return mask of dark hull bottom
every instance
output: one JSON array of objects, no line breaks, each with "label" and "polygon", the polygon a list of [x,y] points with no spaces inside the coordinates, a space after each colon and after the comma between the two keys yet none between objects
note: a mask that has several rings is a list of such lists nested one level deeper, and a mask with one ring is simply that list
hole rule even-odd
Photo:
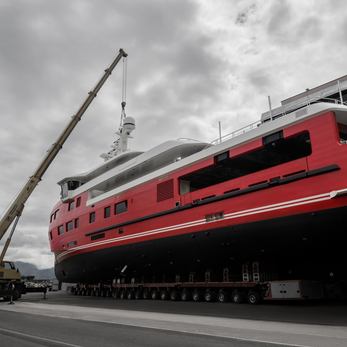
[{"label": "dark hull bottom", "polygon": [[[173,280],[176,275],[180,275],[182,280],[188,280],[189,273],[194,272],[197,280],[203,280],[205,270],[211,270],[212,276],[211,280],[222,280],[222,268],[229,267],[232,280],[241,280],[241,265],[246,262],[259,261],[261,266],[260,271],[266,280],[277,279],[303,278],[308,279],[347,279],[347,234],[346,230],[347,220],[347,207],[342,208],[254,223],[167,238],[128,245],[115,247],[71,257],[56,265],[55,269],[57,278],[64,282],[77,282],[96,283],[102,281],[109,281],[114,278],[124,277],[128,280],[133,277],[137,280],[152,281],[166,281]],[[120,273],[127,264],[126,270],[121,276]]]}]

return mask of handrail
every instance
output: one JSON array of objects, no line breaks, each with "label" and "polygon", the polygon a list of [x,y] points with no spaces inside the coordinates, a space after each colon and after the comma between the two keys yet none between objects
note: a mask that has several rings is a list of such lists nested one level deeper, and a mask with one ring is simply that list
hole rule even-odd
[{"label": "handrail", "polygon": [[[328,98],[317,98],[313,99],[307,101],[310,101],[304,106],[300,103],[295,104],[291,106],[291,111],[285,111],[281,113],[279,113],[270,118],[266,118],[266,122],[275,120],[276,119],[284,116],[287,115],[287,112],[293,112],[300,108],[306,107],[307,106],[313,103],[317,103],[317,101],[332,103],[339,104],[346,106],[347,106],[347,101],[342,103],[340,99]],[[260,126],[264,121],[259,120],[234,131],[214,140],[210,142],[210,144],[215,145],[219,144],[225,141],[248,132]],[[299,108],[295,109],[295,105],[299,106],[297,107]],[[285,108],[285,105],[281,107]]]}]

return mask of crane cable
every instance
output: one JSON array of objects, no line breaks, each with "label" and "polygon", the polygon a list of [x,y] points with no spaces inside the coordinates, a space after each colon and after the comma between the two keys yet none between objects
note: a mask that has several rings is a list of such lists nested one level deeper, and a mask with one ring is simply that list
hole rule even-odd
[{"label": "crane cable", "polygon": [[122,109],[121,114],[121,122],[120,126],[124,125],[123,124],[123,121],[126,116],[125,112],[126,100],[126,95],[127,77],[127,56],[123,57],[123,68],[122,87],[122,100],[121,105]]}]

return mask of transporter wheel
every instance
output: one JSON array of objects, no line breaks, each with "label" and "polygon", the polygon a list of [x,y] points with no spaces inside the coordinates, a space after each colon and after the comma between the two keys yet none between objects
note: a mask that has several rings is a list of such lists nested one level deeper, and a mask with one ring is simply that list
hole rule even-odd
[{"label": "transporter wheel", "polygon": [[167,290],[162,290],[160,293],[160,299],[163,300],[167,300],[169,298],[169,294]]},{"label": "transporter wheel", "polygon": [[143,299],[149,299],[150,297],[150,293],[149,288],[148,290],[147,288],[143,290]]},{"label": "transporter wheel", "polygon": [[187,289],[183,289],[181,293],[181,300],[184,301],[189,301],[191,296],[190,291]]},{"label": "transporter wheel", "polygon": [[199,289],[195,289],[193,292],[192,297],[193,301],[197,302],[201,300],[202,294],[201,296],[201,291]]},{"label": "transporter wheel", "polygon": [[221,289],[220,289],[218,293],[217,298],[218,302],[222,303],[227,302],[227,294],[225,290]]},{"label": "transporter wheel", "polygon": [[135,291],[135,295],[134,296],[136,300],[138,300],[142,298],[143,294],[142,295],[142,290],[138,289]]},{"label": "transporter wheel", "polygon": [[157,290],[155,289],[151,291],[151,299],[154,300],[158,299],[159,294]]},{"label": "transporter wheel", "polygon": [[134,299],[134,291],[132,290],[128,290],[127,293],[127,299],[130,300]]},{"label": "transporter wheel", "polygon": [[232,302],[238,304],[242,303],[244,300],[244,298],[243,293],[238,290],[234,290],[232,293]]},{"label": "transporter wheel", "polygon": [[210,302],[213,301],[214,297],[214,294],[212,290],[210,289],[206,289],[204,293],[204,299],[206,302]]},{"label": "transporter wheel", "polygon": [[248,303],[254,305],[259,304],[261,300],[261,296],[260,295],[257,291],[251,290],[250,290],[248,294],[247,299]]},{"label": "transporter wheel", "polygon": [[124,290],[121,290],[119,297],[121,300],[127,299],[126,298],[126,290],[122,289]]},{"label": "transporter wheel", "polygon": [[177,301],[179,297],[178,292],[176,289],[172,289],[170,292],[170,300],[173,301]]}]

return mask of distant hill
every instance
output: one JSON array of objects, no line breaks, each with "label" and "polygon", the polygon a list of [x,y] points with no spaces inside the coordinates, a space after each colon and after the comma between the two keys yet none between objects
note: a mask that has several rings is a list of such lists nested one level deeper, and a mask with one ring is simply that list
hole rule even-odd
[{"label": "distant hill", "polygon": [[16,265],[21,273],[22,276],[35,276],[35,279],[54,279],[55,277],[54,270],[53,266],[52,268],[43,269],[39,269],[34,265],[33,264],[19,261],[16,261]]}]

